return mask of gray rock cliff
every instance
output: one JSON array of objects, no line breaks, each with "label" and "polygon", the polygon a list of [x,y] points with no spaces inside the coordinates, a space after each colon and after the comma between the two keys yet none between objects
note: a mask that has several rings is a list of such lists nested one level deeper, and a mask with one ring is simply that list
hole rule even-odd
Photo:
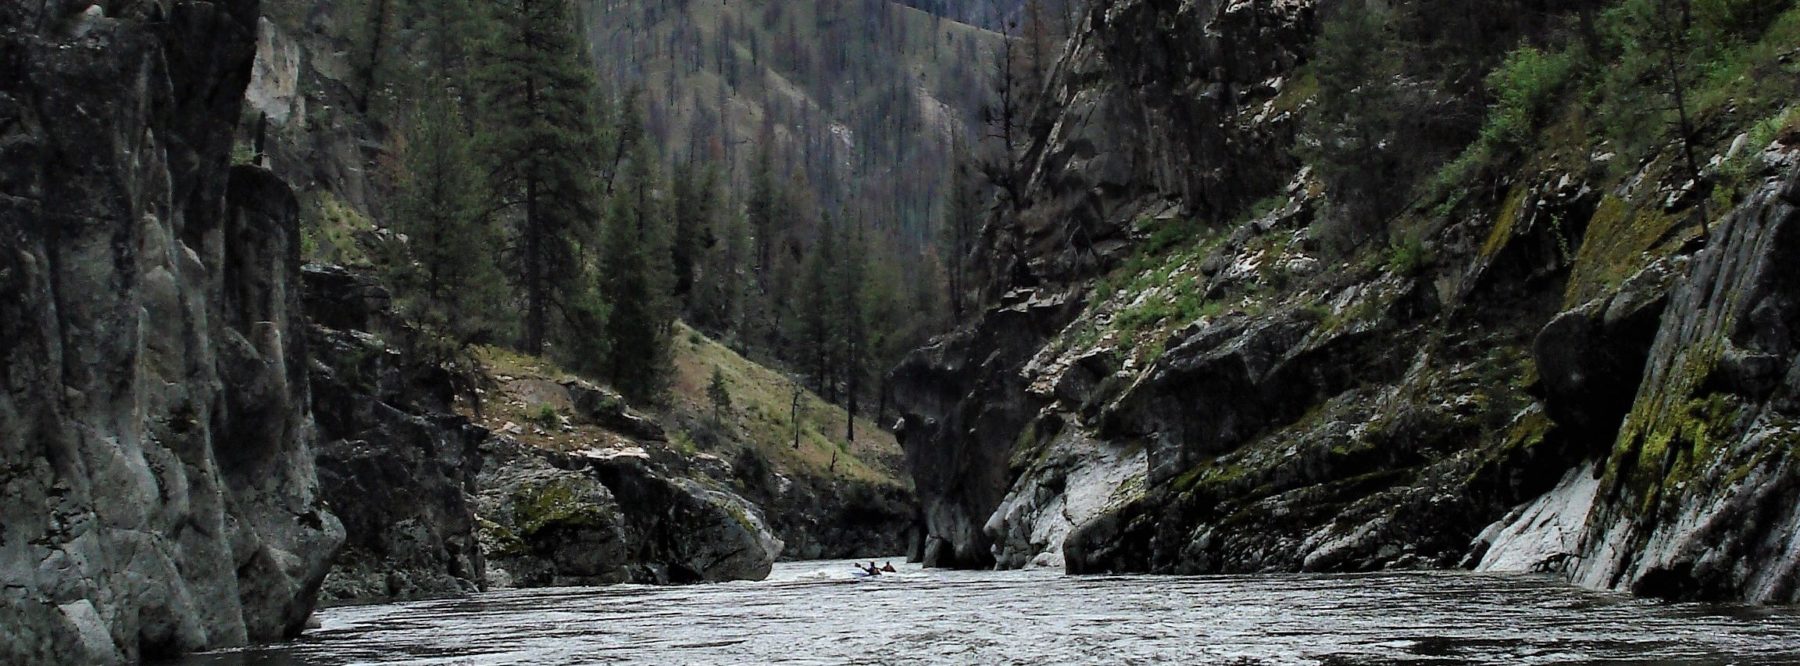
[{"label": "gray rock cliff", "polygon": [[[1576,137],[1540,156],[1504,164],[1509,171],[1441,210],[1391,210],[1406,235],[1331,246],[1341,216],[1306,166],[1296,120],[1314,100],[1306,65],[1326,2],[1102,0],[1091,5],[1033,115],[1034,141],[1022,151],[1026,184],[989,219],[971,265],[986,266],[983,313],[906,359],[891,375],[903,417],[899,433],[923,503],[927,565],[965,567],[1063,566],[1070,572],[1220,573],[1462,567],[1560,573],[1583,585],[1678,599],[1800,601],[1795,547],[1794,407],[1796,338],[1793,224],[1800,138],[1790,130],[1747,157],[1748,191],[1721,209],[1698,207],[1659,159],[1619,168],[1601,140]],[[1458,142],[1427,112],[1408,127],[1402,159],[1426,164]],[[1440,89],[1408,103],[1448,113],[1472,102]],[[1714,217],[1710,235],[1702,236],[1697,217]]]},{"label": "gray rock cliff", "polygon": [[0,663],[111,663],[292,636],[302,630],[332,555],[343,538],[342,526],[320,501],[314,468],[295,200],[284,184],[260,169],[229,166],[231,137],[254,54],[256,2],[141,4],[117,17],[90,3],[53,2],[0,5],[0,294],[0,359],[7,372],[0,408],[0,597]]}]

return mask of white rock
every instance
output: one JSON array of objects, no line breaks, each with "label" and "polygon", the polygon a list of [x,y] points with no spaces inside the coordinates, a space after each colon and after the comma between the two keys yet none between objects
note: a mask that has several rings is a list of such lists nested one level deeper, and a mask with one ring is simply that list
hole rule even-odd
[{"label": "white rock", "polygon": [[1581,550],[1580,540],[1600,486],[1600,480],[1594,477],[1595,466],[1591,463],[1570,471],[1554,489],[1530,503],[1515,510],[1513,514],[1489,527],[1480,538],[1489,541],[1491,545],[1477,567],[1477,571],[1514,572],[1538,572],[1558,569]]}]

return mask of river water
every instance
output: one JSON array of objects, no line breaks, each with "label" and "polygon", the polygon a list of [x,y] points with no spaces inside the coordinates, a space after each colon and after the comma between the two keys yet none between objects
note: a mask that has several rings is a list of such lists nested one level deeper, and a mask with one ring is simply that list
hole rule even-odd
[{"label": "river water", "polygon": [[626,586],[493,592],[464,599],[321,609],[320,626],[296,642],[175,661],[182,666],[676,664],[1137,664],[1172,663],[1282,664],[1800,664],[1800,610],[1660,603],[1570,588],[1552,579],[1452,573],[1182,577],[1112,576],[1068,577],[1056,571],[956,572],[903,567],[900,574],[854,580],[850,563],[780,563],[768,581],[677,587]]}]

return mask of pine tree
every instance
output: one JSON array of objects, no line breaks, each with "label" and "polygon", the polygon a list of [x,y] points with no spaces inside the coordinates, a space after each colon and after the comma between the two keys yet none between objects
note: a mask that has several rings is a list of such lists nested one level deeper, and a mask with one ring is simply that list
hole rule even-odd
[{"label": "pine tree", "polygon": [[366,0],[361,20],[353,24],[358,33],[352,38],[356,43],[350,60],[357,78],[355,97],[356,112],[367,114],[378,89],[392,68],[391,63],[396,50],[394,34],[397,21],[396,0]]},{"label": "pine tree", "polygon": [[712,419],[715,429],[722,423],[723,414],[731,409],[731,399],[725,377],[720,367],[714,366],[707,390],[707,395],[712,408]]},{"label": "pine tree", "polygon": [[494,34],[483,52],[486,65],[479,74],[485,134],[481,149],[493,175],[494,187],[515,223],[510,269],[525,302],[521,350],[540,354],[546,345],[552,309],[565,305],[568,296],[580,287],[581,264],[570,241],[595,219],[594,165],[595,141],[591,77],[574,30],[568,0],[504,0],[495,8]]},{"label": "pine tree", "polygon": [[436,93],[422,100],[401,145],[393,219],[395,228],[407,237],[407,256],[392,265],[390,277],[409,315],[460,344],[489,337],[501,298],[499,273],[491,251],[498,243],[499,233],[486,213],[487,198],[471,150],[471,139],[463,131],[464,124],[442,87],[427,86]]},{"label": "pine tree", "polygon": [[[1604,39],[1618,53],[1617,61],[1607,69],[1603,82],[1606,102],[1600,106],[1612,139],[1628,153],[1640,155],[1672,138],[1679,152],[1681,177],[1697,187],[1703,186],[1704,176],[1697,152],[1698,131],[1693,92],[1711,73],[1707,65],[1717,61],[1716,50],[1733,39],[1728,20],[1720,20],[1742,11],[1755,16],[1758,11],[1744,11],[1766,3],[1721,1],[1696,6],[1694,0],[1627,0],[1610,9],[1602,19]],[[1704,237],[1708,234],[1705,198],[1697,198],[1701,206],[1692,213]],[[1702,20],[1702,13],[1714,20]]]},{"label": "pine tree", "polygon": [[673,197],[674,237],[672,257],[674,276],[674,293],[684,306],[692,306],[696,275],[700,271],[706,249],[715,243],[713,223],[719,204],[716,172],[710,165],[702,166],[690,161],[677,165],[673,179]]},{"label": "pine tree", "polygon": [[[410,0],[407,11],[416,16],[417,26],[410,48],[418,53],[415,75],[396,82],[399,93],[408,99],[426,99],[432,94],[431,87],[444,88],[448,94],[446,102],[463,116],[465,123],[472,123],[479,113],[476,106],[472,46],[478,35],[488,34],[490,28],[482,13],[475,11],[468,0]],[[415,89],[422,83],[426,90]]]},{"label": "pine tree", "polygon": [[755,244],[754,267],[760,282],[766,287],[773,270],[773,247],[781,196],[773,171],[771,146],[766,142],[759,146],[751,176],[750,192],[746,206],[747,222]]},{"label": "pine tree", "polygon": [[1028,96],[1024,57],[1027,50],[1021,47],[1016,22],[1002,19],[1005,28],[1001,34],[1000,50],[996,55],[993,76],[994,93],[992,102],[982,105],[981,114],[986,130],[984,138],[991,142],[990,157],[980,165],[983,175],[1001,194],[1007,205],[1017,208],[1022,205],[1022,168],[1020,157],[1025,147],[1026,134],[1023,120]]},{"label": "pine tree", "polygon": [[982,207],[975,177],[959,150],[957,164],[951,175],[951,195],[946,204],[941,230],[943,252],[946,259],[947,289],[953,322],[961,323],[967,311],[967,298],[971,288],[967,267],[972,255]]},{"label": "pine tree", "polygon": [[854,422],[858,409],[859,392],[863,390],[863,378],[871,371],[869,349],[869,297],[873,295],[868,290],[867,242],[861,231],[849,232],[846,224],[846,237],[842,252],[840,276],[838,281],[840,313],[844,356],[842,364],[845,381],[846,441],[855,442]]},{"label": "pine tree", "polygon": [[796,323],[798,327],[797,338],[801,346],[809,355],[804,360],[813,378],[814,390],[829,401],[833,401],[835,384],[831,367],[838,339],[836,326],[841,309],[838,302],[841,292],[834,280],[838,271],[837,233],[831,221],[827,220],[822,226],[816,243],[804,262],[800,293],[804,301]]},{"label": "pine tree", "polygon": [[746,275],[744,263],[749,251],[749,240],[746,226],[741,215],[726,215],[719,223],[712,246],[703,250],[703,266],[694,284],[690,314],[694,325],[724,340],[735,340],[741,333],[745,295],[744,282]]},{"label": "pine tree", "polygon": [[616,184],[601,244],[602,260],[599,293],[609,307],[605,328],[608,345],[605,371],[614,386],[630,397],[655,400],[661,397],[668,377],[672,351],[671,342],[674,318],[670,295],[670,250],[665,215],[653,197],[658,183],[653,159],[643,142],[634,138],[624,170]]},{"label": "pine tree", "polygon": [[1326,187],[1326,193],[1348,226],[1341,242],[1360,243],[1366,236],[1369,219],[1398,208],[1404,191],[1391,186],[1400,181],[1399,136],[1402,126],[1399,77],[1400,66],[1398,42],[1389,29],[1384,11],[1357,1],[1340,5],[1324,22],[1312,65],[1320,87],[1316,104],[1309,109],[1303,123],[1310,143],[1305,153]]}]

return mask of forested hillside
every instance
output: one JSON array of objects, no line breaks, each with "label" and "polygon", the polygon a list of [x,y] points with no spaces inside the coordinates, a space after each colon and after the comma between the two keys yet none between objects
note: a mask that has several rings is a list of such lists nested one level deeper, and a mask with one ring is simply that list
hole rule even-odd
[{"label": "forested hillside", "polygon": [[999,35],[888,2],[525,2],[491,5],[455,0],[345,0],[328,3],[269,2],[274,59],[263,60],[241,152],[261,156],[301,185],[311,257],[382,266],[418,318],[434,320],[454,344],[503,341],[546,352],[652,398],[667,376],[666,327],[636,322],[682,318],[754,358],[790,367],[833,402],[862,396],[862,410],[884,403],[882,375],[902,354],[948,324],[945,217],[957,173],[966,185],[985,134]]},{"label": "forested hillside", "polygon": [[1088,0],[901,0],[904,4],[945,18],[995,31],[1015,33],[1029,22],[1028,16],[1038,14],[1054,23],[1061,35],[1069,35],[1069,28],[1078,22]]}]

